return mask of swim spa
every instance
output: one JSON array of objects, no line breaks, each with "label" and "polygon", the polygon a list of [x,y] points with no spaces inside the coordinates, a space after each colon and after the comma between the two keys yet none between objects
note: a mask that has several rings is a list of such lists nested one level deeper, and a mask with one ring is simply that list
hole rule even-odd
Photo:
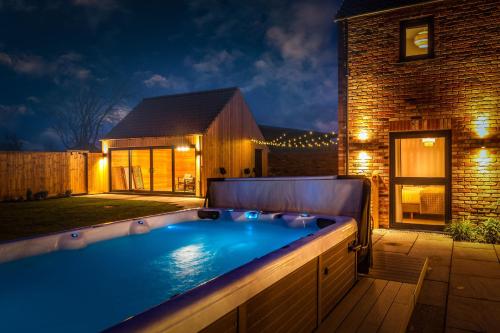
[{"label": "swim spa", "polygon": [[[8,331],[92,332],[107,329],[114,331],[148,330],[153,331],[220,331],[221,327],[241,326],[243,313],[250,328],[261,330],[277,320],[288,320],[293,311],[302,313],[298,318],[300,325],[315,324],[318,320],[317,313],[325,313],[355,281],[356,271],[354,246],[360,229],[354,217],[301,211],[264,211],[246,208],[245,200],[231,205],[237,208],[215,207],[222,198],[214,192],[205,209],[185,211],[119,222],[0,245],[0,302],[2,327]],[[318,288],[324,285],[321,305],[317,306]],[[271,314],[285,307],[277,316]],[[297,311],[305,306],[308,311]]]}]

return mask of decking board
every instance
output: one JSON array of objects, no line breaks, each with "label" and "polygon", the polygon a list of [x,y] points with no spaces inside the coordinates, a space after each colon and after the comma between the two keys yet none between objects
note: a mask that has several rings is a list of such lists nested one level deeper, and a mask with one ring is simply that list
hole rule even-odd
[{"label": "decking board", "polygon": [[327,316],[318,329],[317,333],[336,332],[382,332],[386,333],[405,332],[419,294],[427,268],[428,262],[427,258],[416,258],[389,253],[379,253],[374,256],[374,265],[369,274],[361,278],[331,313]]}]

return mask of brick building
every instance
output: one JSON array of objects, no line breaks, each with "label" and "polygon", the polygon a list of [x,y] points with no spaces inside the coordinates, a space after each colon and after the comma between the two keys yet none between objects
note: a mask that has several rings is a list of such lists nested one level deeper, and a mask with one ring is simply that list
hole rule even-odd
[{"label": "brick building", "polygon": [[[337,154],[336,135],[331,133],[313,132],[303,130],[262,125],[258,125],[266,142],[271,143],[275,142],[290,143],[291,147],[268,144],[268,176],[317,176],[334,175],[338,173],[337,164],[338,166]],[[318,145],[313,145],[314,141]]]},{"label": "brick building", "polygon": [[476,221],[500,215],[499,127],[500,123],[500,2],[496,0],[345,0],[336,17],[339,33],[339,173],[371,175],[378,185],[375,219],[384,227],[410,227],[440,229],[448,222],[468,217]]}]

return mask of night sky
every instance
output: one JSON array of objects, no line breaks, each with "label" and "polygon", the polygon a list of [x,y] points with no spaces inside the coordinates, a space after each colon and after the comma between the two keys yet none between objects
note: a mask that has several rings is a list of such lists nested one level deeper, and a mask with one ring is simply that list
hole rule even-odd
[{"label": "night sky", "polygon": [[143,98],[158,95],[233,86],[240,87],[258,122],[264,124],[297,128],[331,131],[337,129],[337,70],[336,29],[333,18],[341,0],[295,1],[250,0],[222,1],[199,0],[185,1],[126,1],[113,0],[18,1],[0,0],[0,140],[7,135],[15,135],[21,139],[25,150],[62,149],[60,142],[51,126],[54,122],[54,110],[61,107],[68,98],[83,86],[106,87],[125,81],[133,87],[131,96],[107,122],[107,130]]}]

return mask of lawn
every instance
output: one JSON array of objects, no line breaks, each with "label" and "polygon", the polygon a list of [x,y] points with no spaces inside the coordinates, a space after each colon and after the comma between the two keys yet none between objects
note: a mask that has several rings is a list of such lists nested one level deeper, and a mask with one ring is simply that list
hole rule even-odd
[{"label": "lawn", "polygon": [[23,237],[38,235],[107,222],[179,210],[184,207],[162,202],[144,201],[71,197],[39,201],[8,203],[0,203],[0,241],[10,240]]}]

